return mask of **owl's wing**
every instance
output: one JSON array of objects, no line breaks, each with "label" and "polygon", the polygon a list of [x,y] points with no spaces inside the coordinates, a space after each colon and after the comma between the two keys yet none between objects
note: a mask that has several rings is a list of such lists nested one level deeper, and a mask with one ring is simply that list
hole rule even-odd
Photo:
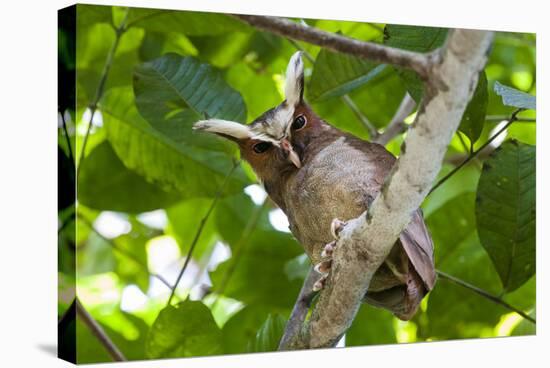
[{"label": "owl's wing", "polygon": [[427,289],[431,290],[435,283],[436,277],[433,254],[434,250],[433,242],[424,222],[421,210],[420,209],[415,212],[411,221],[407,228],[401,233],[400,238],[403,247],[415,269],[423,281]]}]

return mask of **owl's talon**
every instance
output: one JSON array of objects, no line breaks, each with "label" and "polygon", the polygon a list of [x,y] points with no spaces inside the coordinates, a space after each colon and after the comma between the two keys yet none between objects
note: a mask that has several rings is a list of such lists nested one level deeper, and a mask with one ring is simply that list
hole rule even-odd
[{"label": "owl's talon", "polygon": [[322,290],[325,286],[328,275],[324,275],[313,285],[312,290],[315,292]]},{"label": "owl's talon", "polygon": [[339,238],[339,234],[346,225],[347,223],[336,218],[332,220],[331,225],[331,233],[334,239],[338,240]]},{"label": "owl's talon", "polygon": [[319,273],[324,275],[329,273],[328,272],[330,271],[332,263],[332,259],[328,259],[320,262],[315,265],[314,270]]},{"label": "owl's talon", "polygon": [[326,244],[321,254],[321,256],[322,258],[331,257],[336,247],[336,241],[329,242],[331,243]]}]

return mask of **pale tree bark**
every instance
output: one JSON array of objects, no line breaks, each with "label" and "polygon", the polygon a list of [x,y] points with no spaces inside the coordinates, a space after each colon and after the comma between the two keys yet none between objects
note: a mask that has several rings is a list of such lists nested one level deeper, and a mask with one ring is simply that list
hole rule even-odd
[{"label": "pale tree bark", "polygon": [[444,155],[476,86],[478,75],[485,65],[493,36],[492,32],[456,29],[450,31],[445,45],[435,53],[430,54],[424,97],[415,121],[409,129],[399,157],[377,198],[373,202],[368,212],[348,222],[342,231],[334,254],[331,273],[328,284],[322,292],[309,321],[305,322],[299,333],[287,338],[285,349],[333,347],[350,326],[366,293],[373,275],[386,258],[399,235],[408,224],[414,211],[419,208],[441,168]]}]

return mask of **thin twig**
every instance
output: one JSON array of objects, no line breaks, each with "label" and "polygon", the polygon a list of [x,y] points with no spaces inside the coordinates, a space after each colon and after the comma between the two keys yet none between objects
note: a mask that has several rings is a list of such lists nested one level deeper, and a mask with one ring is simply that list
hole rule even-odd
[{"label": "thin twig", "polygon": [[82,160],[84,159],[87,142],[93,125],[93,121],[97,108],[99,102],[103,94],[109,72],[113,63],[115,54],[122,36],[126,30],[126,24],[129,12],[129,8],[127,8],[123,19],[119,26],[115,30],[115,40],[107,56],[96,91],[95,96],[89,107],[91,111],[89,122],[83,141],[79,159],[78,158],[77,173],[76,178],[78,183],[79,176]]},{"label": "thin twig", "polygon": [[463,167],[473,159],[482,151],[488,146],[517,119],[517,114],[524,109],[518,109],[513,112],[509,119],[507,123],[479,148],[471,153],[467,158],[450,172],[442,178],[433,186],[428,194],[428,196],[432,193],[445,182]]},{"label": "thin twig", "polygon": [[306,26],[284,18],[250,15],[240,15],[234,14],[235,17],[259,29],[297,40],[305,41],[331,50],[353,55],[368,59],[377,62],[386,63],[411,69],[415,71],[422,77],[426,77],[431,64],[429,54],[423,54],[395,48],[371,42],[367,42],[320,30],[314,27]]},{"label": "thin twig", "polygon": [[517,308],[511,305],[500,298],[484,290],[466,282],[456,277],[439,270],[436,270],[437,273],[441,278],[446,279],[471,291],[472,291],[491,301],[504,307],[518,314],[527,320],[536,325],[536,320],[524,312]]},{"label": "thin twig", "polygon": [[387,126],[383,133],[381,134],[375,139],[373,141],[378,144],[385,145],[398,135],[405,132],[408,126],[404,123],[405,118],[411,114],[416,106],[416,102],[414,100],[407,91],[405,94],[396,112]]},{"label": "thin twig", "polygon": [[[487,115],[485,119],[485,121],[490,122],[499,122],[510,119],[509,118],[509,116],[505,115]],[[518,122],[526,122],[530,123],[532,122],[536,122],[536,118],[522,118],[519,117],[515,120]]]},{"label": "thin twig", "polygon": [[342,101],[347,105],[354,114],[367,130],[369,133],[369,137],[373,140],[377,138],[379,134],[376,128],[370,121],[362,112],[349,95],[345,94],[345,95],[341,96]]},{"label": "thin twig", "polygon": [[143,263],[131,253],[119,247],[113,240],[106,237],[97,230],[89,220],[82,215],[82,213],[78,213],[78,217],[82,223],[86,224],[87,227],[97,235],[104,241],[114,249],[123,255],[132,260],[147,272],[151,276],[156,278],[163,283],[169,288],[172,289],[172,285],[163,277],[159,274],[150,272],[147,265]]},{"label": "thin twig", "polygon": [[75,162],[72,147],[72,145],[70,141],[70,137],[68,131],[65,118],[64,116],[64,112],[60,112],[62,123],[64,134],[66,138],[67,147],[68,147],[69,158],[71,162],[74,171],[75,165]]},{"label": "thin twig", "polygon": [[[367,130],[371,139],[376,138],[379,134],[376,128],[370,121],[362,112],[352,99],[348,94],[344,94],[341,98],[343,102],[347,105],[354,114]],[[312,63],[315,64],[315,59],[294,40],[290,38],[286,39],[298,50],[302,51],[304,56]]]},{"label": "thin twig", "polygon": [[301,330],[312,302],[317,292],[313,291],[313,286],[320,276],[311,266],[309,272],[305,279],[286,326],[278,348],[279,351],[286,350],[291,346],[294,339]]},{"label": "thin twig", "polygon": [[126,357],[123,354],[119,349],[112,341],[101,326],[95,320],[84,307],[78,299],[76,299],[76,310],[77,314],[87,326],[105,348],[114,361],[127,361]]},{"label": "thin twig", "polygon": [[189,264],[193,254],[195,248],[206,224],[212,212],[219,200],[224,191],[227,184],[231,176],[240,163],[240,161],[235,161],[235,162],[229,173],[227,174],[215,195],[214,199],[212,200],[211,204],[206,213],[201,220],[189,249],[189,251],[186,257],[183,265],[179,273],[168,300],[167,302],[167,306],[170,305],[172,300],[174,296],[178,285]]}]

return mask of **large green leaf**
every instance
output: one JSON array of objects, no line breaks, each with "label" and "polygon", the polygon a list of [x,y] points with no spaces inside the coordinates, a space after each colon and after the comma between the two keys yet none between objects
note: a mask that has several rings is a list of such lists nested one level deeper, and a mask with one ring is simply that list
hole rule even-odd
[{"label": "large green leaf", "polygon": [[464,113],[458,129],[468,136],[472,144],[476,142],[480,136],[484,125],[488,101],[487,78],[485,72],[480,72],[478,82],[475,91]]},{"label": "large green leaf", "polygon": [[247,32],[252,29],[246,24],[228,15],[215,13],[210,13],[191,11],[180,11],[142,8],[132,8],[129,15],[128,24],[133,27],[143,28],[150,31],[165,32],[168,30],[188,35],[214,35],[235,32]]},{"label": "large green leaf", "polygon": [[265,321],[270,309],[260,305],[251,305],[244,308],[238,312],[228,320],[222,329],[224,352],[226,354],[246,353],[251,345],[255,340],[257,332],[264,322]]},{"label": "large green leaf", "polygon": [[519,287],[535,273],[536,170],[535,157],[536,151],[535,147],[515,141],[507,141],[493,153],[489,159],[484,163],[483,171],[478,184],[476,211],[477,226],[481,242],[491,258],[500,276],[505,291],[511,291]]},{"label": "large green leaf", "polygon": [[445,262],[448,256],[464,241],[475,231],[475,217],[474,210],[475,194],[471,192],[466,192],[455,197],[447,202],[432,213],[426,220],[429,229],[434,243],[436,263]]},{"label": "large green leaf", "polygon": [[344,54],[322,49],[317,56],[312,75],[307,90],[307,94],[310,101],[320,101],[327,98],[341,96],[363,85],[379,74],[385,66],[368,61],[364,59]]},{"label": "large green leaf", "polygon": [[536,110],[536,97],[527,93],[518,90],[504,85],[496,81],[494,87],[495,92],[502,97],[502,101],[504,105],[511,106],[519,108]]},{"label": "large green leaf", "polygon": [[[126,167],[130,168],[167,191],[180,191],[185,197],[208,196],[215,196],[233,164],[232,158],[225,153],[179,144],[152,127],[142,119],[134,105],[132,91],[128,89],[114,89],[106,98],[105,103],[101,106],[108,138],[113,148]],[[249,181],[239,166],[229,180],[226,187],[225,194],[241,191],[244,185]]]},{"label": "large green leaf", "polygon": [[243,62],[239,62],[231,66],[226,73],[226,78],[229,84],[241,93],[243,98],[246,103],[248,114],[247,120],[251,121],[273,107],[279,104],[284,98],[280,95],[276,85],[271,74],[264,71],[257,71],[251,68],[251,66]]},{"label": "large green leaf", "polygon": [[146,343],[146,353],[148,357],[155,359],[214,355],[223,353],[221,331],[215,322],[210,311],[202,302],[196,301],[186,301],[173,306],[168,306],[161,311],[151,328]]},{"label": "large green leaf", "polygon": [[228,150],[229,142],[223,143],[210,134],[193,134],[191,125],[205,116],[235,121],[244,121],[246,117],[246,108],[240,94],[229,86],[224,80],[220,72],[192,57],[184,57],[174,54],[168,54],[149,62],[142,64],[135,68],[134,75],[134,90],[136,98],[136,104],[141,114],[153,127],[169,137],[174,141],[182,145],[194,145],[209,149],[220,150],[224,148]]},{"label": "large green leaf", "polygon": [[360,308],[350,328],[346,333],[346,346],[360,346],[378,344],[388,344],[397,342],[393,324],[394,316],[388,311],[373,307],[367,304],[363,303]]},{"label": "large green leaf", "polygon": [[76,4],[77,12],[77,18],[78,26],[81,27],[88,26],[97,23],[105,23],[111,25],[113,24],[112,10],[111,6],[96,5],[86,4]]},{"label": "large green leaf", "polygon": [[286,323],[285,318],[278,314],[274,315],[270,314],[257,332],[255,341],[250,345],[250,351],[255,352],[264,352],[277,351],[280,340],[282,338]]},{"label": "large green leaf", "polygon": [[[384,33],[384,43],[389,46],[402,49],[424,53],[431,51],[441,46],[444,42],[446,38],[448,30],[443,28],[401,25],[392,25],[388,24],[385,28]],[[407,87],[407,89],[412,97],[418,103],[422,97],[423,93],[423,83],[416,73],[412,71],[403,69],[398,69],[399,74]]]},{"label": "large green leaf", "polygon": [[[492,329],[498,322],[503,314],[510,313],[507,309],[465,288],[440,277],[436,286],[429,295],[426,326],[420,332],[420,336],[424,339],[431,338],[437,340],[442,339],[479,337],[482,329]],[[471,233],[467,239],[459,244],[441,244],[440,247],[453,248],[442,252],[448,254],[441,262],[436,263],[439,269],[487,291],[495,295],[500,291],[500,285],[498,275],[495,271],[487,254],[480,245],[475,233]],[[469,211],[475,211],[471,206]]]},{"label": "large green leaf", "polygon": [[125,167],[114,151],[109,142],[105,141],[94,148],[92,152],[82,161],[79,179],[78,201],[91,208],[102,210],[108,210],[132,213],[144,212],[168,206],[181,199],[181,195],[173,192],[167,192],[153,184],[148,182],[142,177]]}]

